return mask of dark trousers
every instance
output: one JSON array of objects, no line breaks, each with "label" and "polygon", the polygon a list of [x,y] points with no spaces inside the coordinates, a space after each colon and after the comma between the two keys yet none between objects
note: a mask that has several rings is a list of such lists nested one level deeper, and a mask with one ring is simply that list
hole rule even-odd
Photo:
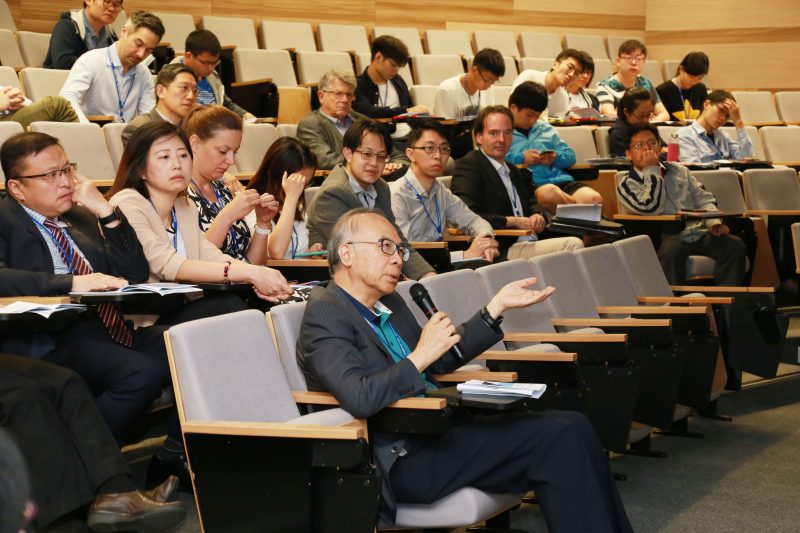
[{"label": "dark trousers", "polygon": [[403,503],[430,503],[466,486],[492,492],[521,494],[534,489],[550,532],[633,532],[629,522],[606,458],[592,425],[583,414],[564,411],[546,411],[496,422],[474,422],[456,428],[439,438],[416,437],[411,442],[407,454],[396,461],[389,474],[389,479],[397,501]]},{"label": "dark trousers", "polygon": [[0,426],[9,431],[15,439],[26,460],[32,484],[33,496],[39,507],[38,524],[43,525],[93,500],[99,485],[115,476],[128,474],[128,468],[111,433],[96,407],[92,395],[81,378],[73,371],[32,358],[0,354]]},{"label": "dark trousers", "polygon": [[686,280],[686,261],[690,255],[698,255],[710,257],[715,260],[714,278],[716,285],[725,286],[737,286],[742,284],[744,277],[747,253],[746,245],[739,237],[732,235],[722,235],[715,237],[708,234],[696,241],[691,243],[682,241],[678,236],[665,234],[661,236],[661,241],[658,251],[658,257],[668,281],[673,285],[685,284]]}]

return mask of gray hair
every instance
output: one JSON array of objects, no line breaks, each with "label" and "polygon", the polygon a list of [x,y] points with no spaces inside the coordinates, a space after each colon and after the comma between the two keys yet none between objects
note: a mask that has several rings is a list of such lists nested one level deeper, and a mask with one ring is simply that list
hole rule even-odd
[{"label": "gray hair", "polygon": [[383,215],[369,208],[356,208],[347,212],[337,221],[332,230],[330,238],[328,241],[328,260],[330,275],[334,275],[341,265],[341,259],[338,253],[340,246],[351,240],[358,227],[358,220],[361,216],[368,215],[375,215],[383,217]]},{"label": "gray hair", "polygon": [[355,89],[357,85],[357,82],[355,77],[351,71],[340,69],[331,69],[323,74],[320,80],[318,89],[322,91],[328,90],[329,87],[332,82],[337,79],[349,85]]}]

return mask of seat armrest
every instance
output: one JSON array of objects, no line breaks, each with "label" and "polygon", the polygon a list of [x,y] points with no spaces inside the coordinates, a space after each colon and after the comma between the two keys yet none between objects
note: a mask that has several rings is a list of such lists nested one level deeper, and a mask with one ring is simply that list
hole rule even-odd
[{"label": "seat armrest", "polygon": [[531,234],[531,232],[527,230],[519,229],[498,229],[493,231],[496,237],[514,237],[527,236]]},{"label": "seat armrest", "polygon": [[620,327],[631,328],[638,327],[642,328],[663,327],[671,327],[672,323],[671,319],[637,319],[631,318],[615,319],[593,318],[552,318],[551,323],[556,327],[595,327],[599,328],[608,327]]},{"label": "seat armrest", "polygon": [[676,285],[674,286],[670,286],[670,289],[675,292],[691,292],[720,293],[775,293],[775,287],[758,287],[736,286],[702,286],[680,285]]},{"label": "seat armrest", "polygon": [[705,308],[695,307],[652,306],[597,306],[596,309],[599,314],[611,314],[666,315],[687,315],[706,316],[706,312]]},{"label": "seat armrest", "polygon": [[476,360],[499,361],[534,362],[575,362],[577,359],[577,354],[568,352],[534,352],[516,351],[494,350],[489,350],[484,352],[475,358]]},{"label": "seat armrest", "polygon": [[266,78],[257,79],[248,81],[232,82],[231,85],[233,87],[243,87],[257,85],[265,83],[272,83],[273,79],[268,77]]},{"label": "seat armrest", "polygon": [[612,216],[614,220],[631,221],[642,221],[665,222],[681,221],[681,216],[676,214],[674,215],[646,215],[624,214],[619,213]]},{"label": "seat armrest", "polygon": [[731,304],[735,301],[733,297],[685,297],[673,296],[669,297],[657,296],[639,296],[636,301],[645,304],[667,304],[690,305],[724,305]]},{"label": "seat armrest", "polygon": [[[388,406],[388,408],[435,410],[443,410],[446,404],[445,399],[433,398],[403,398]],[[338,401],[332,394],[324,392],[302,391],[291,391],[296,403],[310,404],[315,405],[339,405]]]},{"label": "seat armrest", "polygon": [[409,243],[410,246],[415,249],[447,249],[447,243],[442,241],[433,241],[429,242],[423,241],[414,241]]},{"label": "seat armrest", "polygon": [[[748,215],[767,216],[795,216],[800,217],[800,210],[749,210],[745,213]],[[786,166],[790,166],[792,165],[796,166],[800,165],[800,163],[794,163]]]},{"label": "seat armrest", "polygon": [[350,422],[337,426],[314,425],[231,421],[199,421],[187,421],[182,424],[182,429],[184,433],[265,437],[294,438],[321,439],[352,440],[366,438],[363,428]]},{"label": "seat armrest", "polygon": [[307,268],[311,267],[328,269],[328,263],[326,259],[299,258],[301,259],[267,259],[266,266],[274,268],[283,268],[300,267]]},{"label": "seat armrest", "polygon": [[518,380],[518,376],[517,372],[493,372],[488,370],[482,371],[465,371],[434,375],[436,380],[443,383],[461,383],[470,380],[489,380],[501,382],[514,382]]},{"label": "seat armrest", "polygon": [[69,304],[72,299],[68,296],[9,296],[5,297],[0,297],[0,305],[7,305],[16,301],[20,301],[37,304]]},{"label": "seat armrest", "polygon": [[566,333],[547,333],[525,332],[515,332],[513,333],[505,333],[503,340],[507,342],[532,342],[555,343],[563,342],[584,343],[627,343],[627,335],[623,334],[588,334]]}]

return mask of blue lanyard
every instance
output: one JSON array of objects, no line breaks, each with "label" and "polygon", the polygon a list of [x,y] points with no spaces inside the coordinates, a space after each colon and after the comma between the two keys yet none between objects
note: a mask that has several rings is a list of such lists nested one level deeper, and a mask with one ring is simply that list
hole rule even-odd
[{"label": "blue lanyard", "polygon": [[[211,187],[216,199],[216,201],[212,203],[204,194],[196,182],[192,178],[191,183],[201,199],[209,206],[215,217],[216,217],[225,205],[223,200],[212,183]],[[226,248],[231,251],[232,255],[238,255],[238,241],[235,229],[234,223],[229,226],[228,235],[231,241],[230,246]]]},{"label": "blue lanyard", "polygon": [[[717,147],[715,143],[708,135],[704,130],[701,135],[704,140],[713,150],[718,159],[722,159],[725,158],[725,154]],[[717,135],[721,134],[718,131]]]},{"label": "blue lanyard", "polygon": [[387,321],[401,352],[399,355],[392,350],[391,344],[383,333],[383,331],[379,328],[370,320],[365,316],[364,318],[373,330],[379,337],[387,348],[392,354],[396,361],[399,362],[407,357],[408,353],[406,350],[405,345],[399,336],[390,319]]},{"label": "blue lanyard", "polygon": [[299,236],[293,224],[292,232],[291,241],[290,247],[291,245],[291,259],[295,259],[299,244]]},{"label": "blue lanyard", "polygon": [[441,240],[443,227],[442,221],[442,217],[439,204],[438,203],[438,197],[434,195],[433,197],[436,209],[437,218],[435,221],[428,210],[424,199],[421,195],[410,182],[407,177],[403,176],[407,185],[414,193],[421,205],[427,217],[438,231],[440,241]]},{"label": "blue lanyard", "polygon": [[[171,210],[171,223],[170,230],[166,231],[173,234],[173,247],[177,253],[178,247],[177,239],[178,231],[178,226],[176,214],[174,205]],[[147,199],[151,204],[151,205],[158,215],[157,210],[151,199]]]},{"label": "blue lanyard", "polygon": [[119,83],[116,74],[116,67],[113,63],[110,52],[110,47],[107,48],[107,54],[109,61],[110,68],[112,69],[112,74],[114,78],[115,85],[118,98],[119,114],[122,123],[125,123],[124,112],[124,107],[130,95],[135,82],[136,72],[134,71],[131,76],[131,80],[127,94],[123,100],[121,95]]},{"label": "blue lanyard", "polygon": [[[511,197],[513,209],[515,216],[521,216],[522,214],[518,208],[517,203],[518,198],[517,196],[516,189],[514,185],[513,180],[512,182],[509,175],[508,180],[512,195]],[[498,169],[498,172],[501,176],[501,182],[502,180],[502,175]],[[504,184],[505,186],[505,181]]]},{"label": "blue lanyard", "polygon": [[65,259],[65,263],[70,273],[74,272],[73,266],[74,262],[74,254],[75,252],[72,246],[71,239],[65,234],[65,239],[67,243],[67,248],[65,249],[55,236],[52,231],[43,224],[31,216],[34,223],[39,227],[44,230],[63,255],[62,259]]}]

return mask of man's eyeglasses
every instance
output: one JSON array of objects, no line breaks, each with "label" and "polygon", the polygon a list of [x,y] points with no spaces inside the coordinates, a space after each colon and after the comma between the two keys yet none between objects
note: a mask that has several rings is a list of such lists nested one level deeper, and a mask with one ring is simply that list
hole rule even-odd
[{"label": "man's eyeglasses", "polygon": [[490,73],[489,74],[490,78],[488,79],[484,76],[483,72],[479,68],[478,73],[481,78],[483,82],[490,86],[493,85],[499,81],[499,78]]},{"label": "man's eyeglasses", "polygon": [[656,149],[660,147],[660,141],[656,139],[652,139],[643,142],[641,141],[636,143],[630,146],[637,150],[642,150],[646,148]]},{"label": "man's eyeglasses", "polygon": [[118,10],[121,10],[123,6],[123,1],[121,0],[103,0],[103,3],[104,7],[111,7]]},{"label": "man's eyeglasses", "polygon": [[445,156],[449,155],[451,152],[451,148],[448,146],[442,146],[426,145],[424,146],[411,146],[409,147],[415,150],[420,150],[424,151],[427,155],[434,155],[435,153],[439,153]]},{"label": "man's eyeglasses", "polygon": [[77,171],[77,163],[68,163],[64,168],[40,174],[24,176],[16,176],[12,179],[19,179],[40,178],[49,183],[53,183],[62,176],[73,179]]},{"label": "man's eyeglasses", "polygon": [[380,250],[387,256],[392,256],[397,252],[404,262],[408,260],[410,256],[410,249],[387,238],[382,238],[375,241],[349,241],[345,244],[376,244],[380,246]]},{"label": "man's eyeglasses", "polygon": [[198,62],[207,67],[215,68],[221,63],[221,59],[211,60],[205,60],[198,58],[197,59]]},{"label": "man's eyeglasses", "polygon": [[200,93],[199,89],[195,86],[183,84],[178,85],[170,85],[175,87],[182,95],[187,95],[190,91],[195,97]]},{"label": "man's eyeglasses", "polygon": [[353,100],[355,96],[354,93],[336,91],[322,90],[323,93],[330,94],[334,98],[338,100],[339,99]]},{"label": "man's eyeglasses", "polygon": [[364,160],[364,161],[369,162],[375,161],[377,159],[377,164],[385,164],[389,162],[388,154],[384,153],[377,153],[369,151],[364,151],[356,149],[354,152],[359,153]]},{"label": "man's eyeglasses", "polygon": [[646,57],[642,55],[633,56],[627,55],[623,56],[619,56],[620,58],[628,63],[634,65],[632,64],[644,63],[646,59]]}]

